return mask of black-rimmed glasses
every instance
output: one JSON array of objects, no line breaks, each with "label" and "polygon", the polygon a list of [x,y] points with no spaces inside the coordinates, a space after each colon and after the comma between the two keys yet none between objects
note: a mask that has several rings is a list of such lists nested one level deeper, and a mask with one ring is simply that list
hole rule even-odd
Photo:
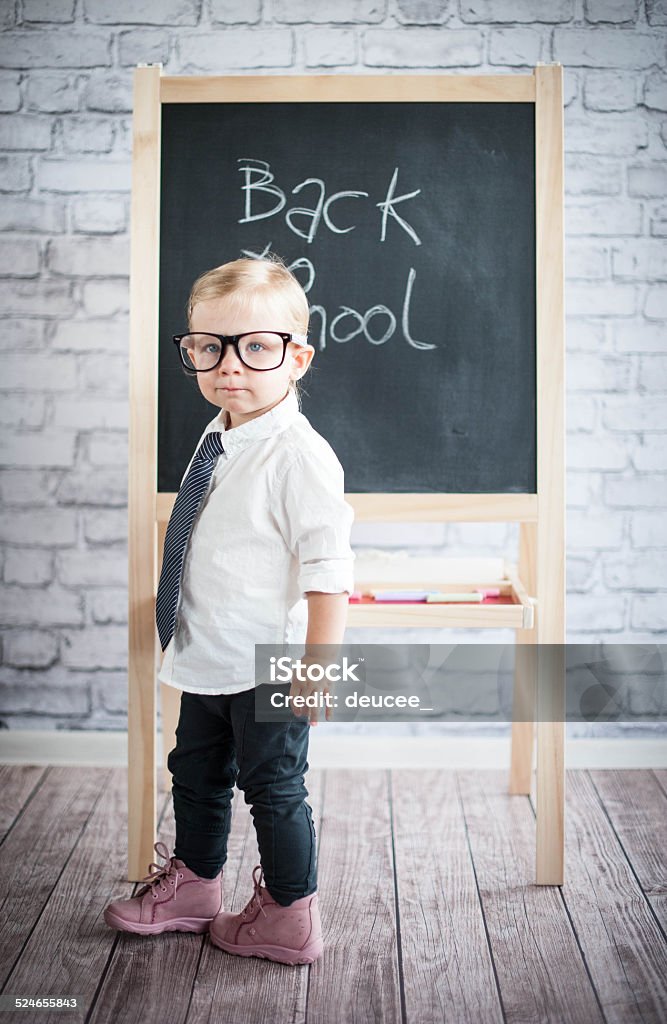
[{"label": "black-rimmed glasses", "polygon": [[233,336],[227,336],[206,332],[194,332],[173,336],[173,342],[177,346],[181,362],[187,371],[194,373],[205,372],[215,369],[222,360],[226,344],[232,344],[240,361],[249,368],[259,371],[273,370],[283,365],[287,345],[291,340],[300,345],[308,344],[305,336],[293,333],[265,331],[256,331]]}]

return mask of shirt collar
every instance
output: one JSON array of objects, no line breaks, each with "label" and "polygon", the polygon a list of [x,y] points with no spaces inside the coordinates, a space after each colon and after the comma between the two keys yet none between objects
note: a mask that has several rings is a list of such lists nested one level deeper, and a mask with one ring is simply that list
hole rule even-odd
[{"label": "shirt collar", "polygon": [[291,424],[299,414],[299,408],[296,393],[290,388],[286,396],[275,406],[265,413],[234,428],[225,428],[225,414],[222,410],[208,426],[206,432],[217,431],[223,434],[222,445],[228,457],[234,456],[255,442],[269,437],[282,431]]}]

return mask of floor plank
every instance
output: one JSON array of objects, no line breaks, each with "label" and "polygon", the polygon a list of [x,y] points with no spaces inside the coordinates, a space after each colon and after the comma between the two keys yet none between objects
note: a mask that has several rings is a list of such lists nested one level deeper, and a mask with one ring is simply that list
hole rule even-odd
[{"label": "floor plank", "polygon": [[503,1021],[502,1009],[486,934],[455,776],[453,771],[394,770],[391,774],[391,797],[398,900],[401,954],[407,1021],[455,1021],[459,1024]]},{"label": "floor plank", "polygon": [[46,776],[47,768],[35,765],[15,765],[0,765],[0,844],[3,842],[8,832],[41,782]]},{"label": "floor plank", "polygon": [[[0,905],[3,911],[0,921],[0,982],[9,993],[21,994],[20,989],[15,989],[14,979],[32,977],[35,983],[41,982],[41,963],[22,955],[35,930],[41,931],[43,924],[40,920],[55,888],[109,779],[110,769],[94,768],[78,771],[66,766],[49,767],[44,779],[0,848]],[[91,894],[87,891],[83,899],[90,900]]]},{"label": "floor plank", "polygon": [[323,814],[320,833],[319,887],[325,951],[323,957],[311,967],[307,1012],[308,1024],[396,1023],[402,1020],[398,963],[391,827],[387,771],[327,770],[323,799]]},{"label": "floor plank", "polygon": [[607,816],[588,772],[571,770],[567,775],[566,796],[566,883],[563,889],[564,899],[608,1024],[660,1024],[667,1019],[667,1001],[665,987],[667,975],[667,950],[663,937]]},{"label": "floor plank", "polygon": [[507,773],[503,771],[462,771],[457,773],[459,787],[481,901],[507,1023],[531,1021],[577,1024],[602,1024],[603,1019],[558,887],[535,885],[535,820],[528,797],[507,795]]}]

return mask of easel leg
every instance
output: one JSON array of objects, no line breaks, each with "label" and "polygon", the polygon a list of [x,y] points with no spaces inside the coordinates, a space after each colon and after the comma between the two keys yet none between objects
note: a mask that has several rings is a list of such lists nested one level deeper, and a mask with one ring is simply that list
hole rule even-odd
[{"label": "easel leg", "polygon": [[565,778],[564,762],[565,710],[564,644],[541,644],[538,652],[537,747],[537,770],[536,789],[537,811],[536,878],[537,885],[562,885],[564,880],[564,812]]},{"label": "easel leg", "polygon": [[515,651],[515,665],[513,695],[513,706],[509,794],[514,795],[529,795],[531,782],[533,751],[536,690],[536,645],[530,642],[524,643],[519,642],[519,634],[525,632],[516,630],[517,640]]}]

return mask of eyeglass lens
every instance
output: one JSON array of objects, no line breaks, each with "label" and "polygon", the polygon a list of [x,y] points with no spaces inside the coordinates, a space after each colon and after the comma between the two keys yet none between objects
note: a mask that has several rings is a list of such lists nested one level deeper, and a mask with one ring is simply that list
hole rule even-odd
[{"label": "eyeglass lens", "polygon": [[[240,357],[244,363],[250,367],[260,369],[269,369],[277,367],[282,361],[284,345],[280,334],[268,332],[255,332],[240,336],[238,344]],[[222,344],[216,337],[203,334],[187,334],[181,339],[180,349],[185,366],[190,369],[202,371],[213,368],[219,361]]]}]

